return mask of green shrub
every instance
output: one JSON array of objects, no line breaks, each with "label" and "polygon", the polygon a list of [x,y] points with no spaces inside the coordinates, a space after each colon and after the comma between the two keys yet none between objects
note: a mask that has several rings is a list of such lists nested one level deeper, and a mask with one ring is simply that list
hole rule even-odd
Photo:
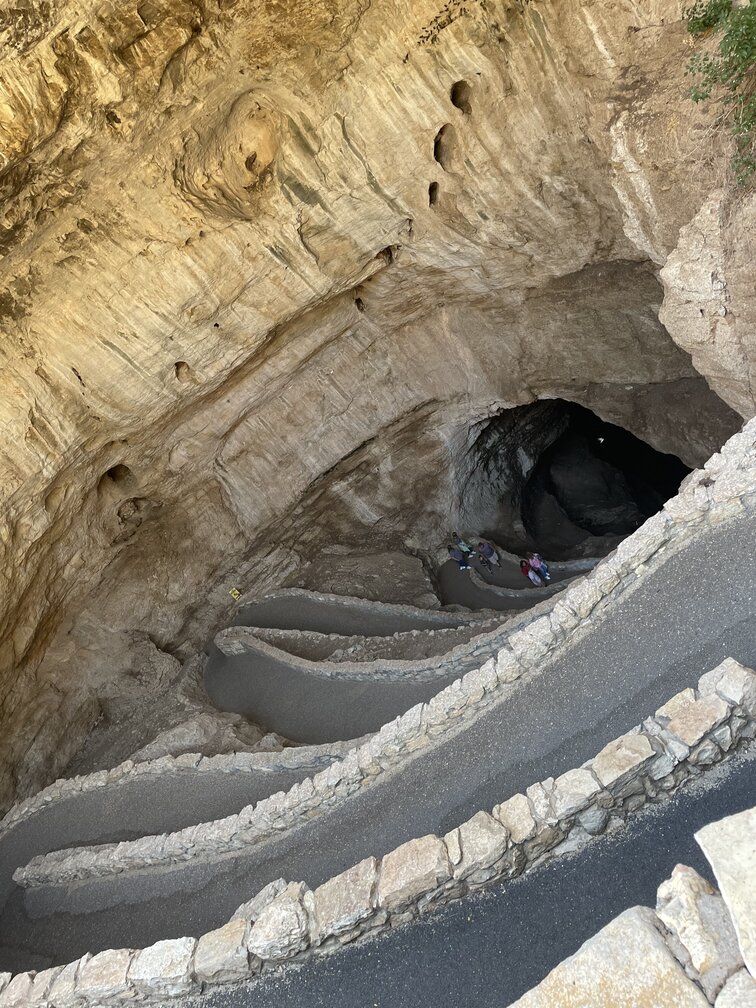
[{"label": "green shrub", "polygon": [[756,172],[756,0],[751,0],[747,6],[733,8],[731,0],[697,0],[685,13],[689,32],[695,39],[710,32],[722,33],[715,54],[694,54],[689,61],[686,72],[699,78],[691,88],[690,96],[694,102],[708,101],[714,94],[726,109],[725,120],[729,122],[736,146],[733,167],[737,181],[741,185],[750,184]]}]

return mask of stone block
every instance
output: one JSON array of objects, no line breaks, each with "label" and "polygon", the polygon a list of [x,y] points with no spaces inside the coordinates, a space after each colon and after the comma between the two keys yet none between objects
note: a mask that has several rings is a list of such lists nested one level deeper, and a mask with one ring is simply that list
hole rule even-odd
[{"label": "stone block", "polygon": [[658,888],[656,913],[667,928],[677,939],[678,947],[673,949],[691,977],[699,982],[709,1000],[713,1001],[728,977],[742,967],[743,963],[732,922],[722,897],[694,870],[683,865],[677,865],[671,877]]},{"label": "stone block", "polygon": [[279,961],[292,957],[307,946],[309,939],[309,922],[303,899],[306,889],[302,883],[290,883],[285,889],[263,908],[251,928],[247,941],[249,951],[264,961]]},{"label": "stone block", "polygon": [[183,938],[162,940],[137,952],[128,974],[129,979],[140,993],[153,996],[171,997],[191,992],[196,986],[193,977],[193,957],[197,942],[192,936]]},{"label": "stone block", "polygon": [[690,704],[696,702],[696,692],[691,688],[685,688],[671,698],[661,707],[656,712],[656,717],[661,718],[672,719],[680,710],[685,708]]},{"label": "stone block", "polygon": [[507,829],[513,842],[520,843],[533,837],[536,833],[537,825],[530,803],[525,795],[518,793],[503,803],[496,806],[493,810],[493,814]]},{"label": "stone block", "polygon": [[503,649],[497,654],[496,665],[496,673],[499,682],[503,684],[509,684],[519,679],[523,671],[522,667],[515,657],[509,649]]},{"label": "stone block", "polygon": [[658,929],[658,921],[652,911],[645,908],[637,907],[626,911],[591,938],[573,955],[563,961],[536,987],[512,1004],[509,1008],[662,1008],[708,1008],[709,1003],[701,991],[686,975],[668,948]]},{"label": "stone block", "polygon": [[756,857],[756,806],[705,826],[694,835],[710,863],[734,924],[742,957],[751,975],[756,975]]},{"label": "stone block", "polygon": [[48,1005],[47,996],[55,980],[62,970],[63,966],[55,966],[36,973],[34,976],[29,994],[28,1001],[28,1005]]},{"label": "stone block", "polygon": [[250,974],[249,957],[246,941],[249,925],[245,919],[235,918],[220,928],[204,934],[198,940],[194,962],[194,972],[198,981],[213,984],[228,983],[246,978]]},{"label": "stone block", "polygon": [[509,836],[507,829],[498,821],[484,811],[480,811],[459,827],[462,856],[460,862],[455,866],[454,877],[463,880],[468,878],[476,872],[490,868],[494,864],[502,857],[506,850]]},{"label": "stone block", "polygon": [[451,864],[455,866],[459,864],[462,858],[462,853],[460,833],[459,828],[455,828],[444,836],[444,841]]},{"label": "stone block", "polygon": [[690,747],[696,746],[711,732],[729,718],[730,708],[728,704],[718,696],[706,696],[679,708],[666,726],[666,731],[672,736],[678,739],[684,744]]},{"label": "stone block", "polygon": [[30,1003],[31,992],[33,988],[34,971],[15,974],[0,995],[0,1008],[26,1008]]},{"label": "stone block", "polygon": [[554,781],[551,799],[551,803],[554,813],[559,820],[569,818],[590,805],[592,800],[600,791],[601,787],[590,770],[582,768],[568,771]]},{"label": "stone block", "polygon": [[52,1008],[69,1008],[73,1005],[79,1003],[76,991],[76,979],[79,968],[92,958],[88,952],[84,957],[63,967],[51,986],[48,996],[48,1002]]},{"label": "stone block", "polygon": [[694,766],[703,767],[708,766],[718,761],[721,757],[722,753],[715,741],[711,739],[706,738],[693,749],[692,749],[688,759]]},{"label": "stone block", "polygon": [[558,817],[555,813],[551,803],[554,782],[554,778],[548,778],[544,781],[536,783],[526,789],[526,795],[533,809],[536,819],[554,825],[558,821]]},{"label": "stone block", "polygon": [[8,985],[13,975],[9,972],[0,972],[0,993],[2,993]]},{"label": "stone block", "polygon": [[450,879],[452,872],[445,845],[442,840],[433,834],[405,842],[383,858],[378,889],[378,901],[380,906],[390,912],[403,909]]},{"label": "stone block", "polygon": [[644,769],[657,755],[647,736],[641,734],[623,735],[611,742],[593,759],[593,772],[603,787],[613,791],[621,790],[624,785],[634,777],[639,776]]},{"label": "stone block", "polygon": [[677,757],[672,751],[665,751],[657,755],[655,759],[648,765],[646,772],[649,778],[653,781],[658,781],[670,775],[679,761]]},{"label": "stone block", "polygon": [[731,977],[727,981],[715,1002],[715,1008],[756,1008],[756,981],[750,975],[746,969],[742,969]]},{"label": "stone block", "polygon": [[699,689],[702,694],[707,695],[715,694],[735,705],[742,707],[752,718],[756,718],[756,672],[742,665],[732,658],[727,658],[719,666],[702,676],[699,682]]},{"label": "stone block", "polygon": [[577,819],[579,824],[589,835],[594,836],[601,834],[606,828],[609,818],[609,814],[607,810],[594,806],[578,814]]},{"label": "stone block", "polygon": [[128,949],[104,950],[81,964],[75,983],[75,994],[86,1001],[92,1002],[120,996],[129,990],[128,972],[135,952]]},{"label": "stone block", "polygon": [[284,878],[278,878],[269,883],[252,898],[238,907],[231,918],[255,921],[263,909],[272,902],[275,897],[285,890],[288,884]]},{"label": "stone block", "polygon": [[352,929],[356,924],[369,918],[374,912],[374,893],[378,872],[378,861],[373,857],[369,857],[346,871],[330,879],[314,891],[313,898],[315,925],[317,935],[320,940],[332,935],[338,936]]}]

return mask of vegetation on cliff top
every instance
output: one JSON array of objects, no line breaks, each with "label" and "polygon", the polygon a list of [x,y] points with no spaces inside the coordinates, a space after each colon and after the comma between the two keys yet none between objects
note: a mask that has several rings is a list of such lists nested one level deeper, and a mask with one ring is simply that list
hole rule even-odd
[{"label": "vegetation on cliff top", "polygon": [[728,121],[737,148],[732,162],[737,182],[747,186],[756,176],[756,3],[752,0],[745,6],[733,6],[732,0],[698,0],[685,11],[689,32],[696,39],[710,32],[722,33],[715,53],[695,53],[688,63],[687,72],[699,78],[691,89],[690,96],[695,103],[707,100],[715,94],[727,110],[724,119]]}]

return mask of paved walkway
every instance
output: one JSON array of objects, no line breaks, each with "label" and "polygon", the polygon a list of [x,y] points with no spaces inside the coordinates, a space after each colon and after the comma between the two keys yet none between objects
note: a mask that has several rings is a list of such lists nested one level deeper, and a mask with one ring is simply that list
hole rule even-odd
[{"label": "paved walkway", "polygon": [[381,938],[234,989],[225,988],[190,1003],[205,1008],[365,1008],[503,1008],[539,982],[554,967],[621,912],[634,905],[655,906],[657,887],[681,861],[715,882],[693,835],[705,824],[756,804],[756,748],[746,757],[738,756],[662,805],[646,808],[617,836],[593,841],[580,854],[553,862],[478,896],[464,899],[420,921],[394,931]]},{"label": "paved walkway", "polygon": [[[755,587],[756,583],[756,524],[751,513],[690,542],[686,549],[655,570],[634,593],[612,605],[601,623],[506,700],[490,709],[465,731],[409,761],[401,770],[358,792],[336,809],[241,857],[172,870],[96,880],[67,887],[14,891],[0,918],[0,943],[24,950],[13,963],[32,962],[32,950],[42,950],[56,963],[71,960],[84,952],[119,946],[143,946],[160,938],[202,933],[226,921],[235,908],[273,878],[304,879],[313,887],[371,853],[380,856],[408,838],[430,832],[442,834],[481,808],[487,808],[535,781],[578,765],[729,654],[751,666],[756,659]],[[140,806],[135,803],[134,821],[139,822]]]}]

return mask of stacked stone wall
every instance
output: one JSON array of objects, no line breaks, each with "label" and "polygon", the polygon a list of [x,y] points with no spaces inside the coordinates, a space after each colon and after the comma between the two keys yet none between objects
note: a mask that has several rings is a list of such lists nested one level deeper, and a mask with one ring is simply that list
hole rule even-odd
[{"label": "stacked stone wall", "polygon": [[756,736],[756,673],[729,659],[699,679],[698,688],[682,690],[642,724],[605,746],[593,759],[557,777],[538,782],[448,832],[444,837],[429,835],[409,840],[379,859],[370,856],[312,891],[303,882],[274,881],[238,909],[229,922],[197,939],[188,937],[160,941],[145,949],[109,950],[37,973],[1,976],[0,1008],[42,1004],[51,1008],[84,1008],[129,1002],[160,1004],[222,984],[241,981],[309,956],[332,954],[345,944],[399,926],[467,894],[514,877],[542,861],[573,851],[599,834],[617,829],[646,803],[660,801]]}]

